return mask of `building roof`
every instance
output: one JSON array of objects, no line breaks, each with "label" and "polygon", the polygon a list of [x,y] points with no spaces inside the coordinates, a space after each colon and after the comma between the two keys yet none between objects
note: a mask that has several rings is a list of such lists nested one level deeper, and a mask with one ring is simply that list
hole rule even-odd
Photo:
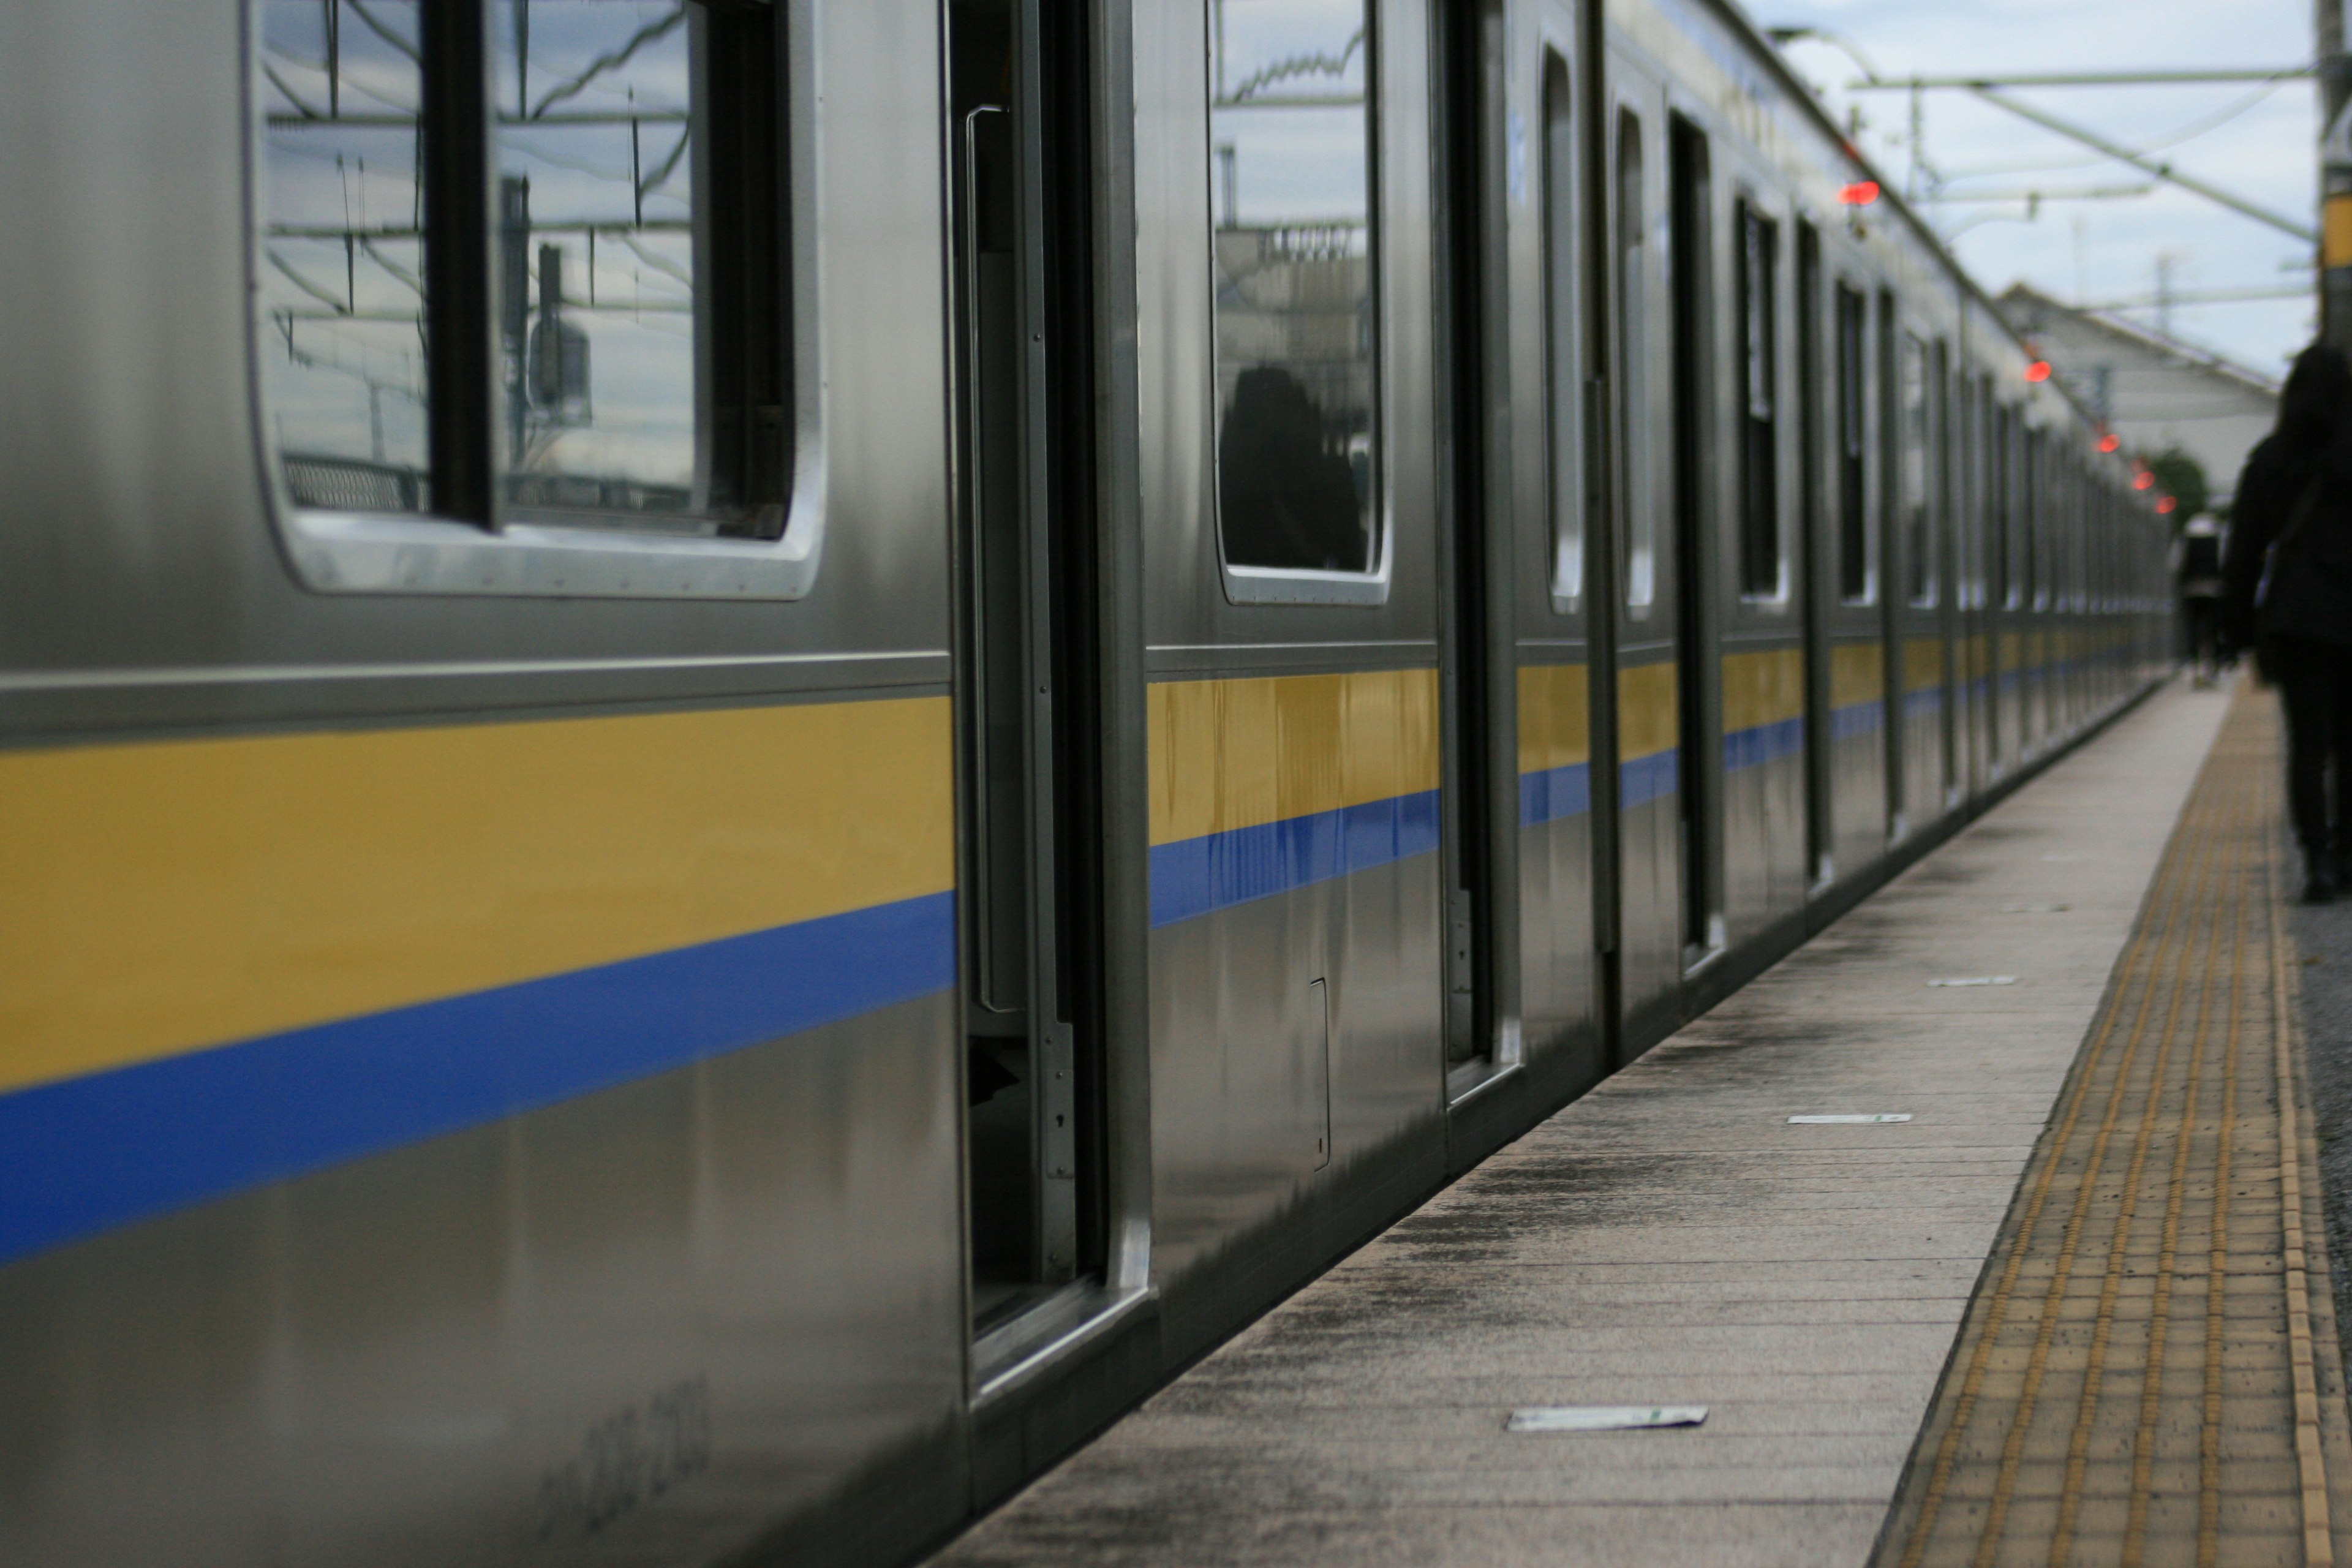
[{"label": "building roof", "polygon": [[2279,386],[2274,381],[2217,353],[2103,312],[2078,310],[2019,282],[2000,295],[1996,304],[2084,405],[2132,450],[2150,456],[2177,447],[2199,461],[2217,501],[2228,500],[2248,452],[2275,421]]}]

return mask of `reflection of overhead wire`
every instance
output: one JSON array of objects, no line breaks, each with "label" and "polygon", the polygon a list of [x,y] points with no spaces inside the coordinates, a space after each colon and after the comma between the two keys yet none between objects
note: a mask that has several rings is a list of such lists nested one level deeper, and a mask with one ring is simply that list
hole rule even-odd
[{"label": "reflection of overhead wire", "polygon": [[300,289],[341,314],[348,314],[350,308],[346,300],[308,279],[273,248],[265,247],[265,254],[272,265]]},{"label": "reflection of overhead wire", "polygon": [[324,120],[328,118],[315,107],[303,100],[277,72],[275,68],[266,59],[262,65],[264,75],[286,98],[306,120]]},{"label": "reflection of overhead wire", "polygon": [[647,266],[692,289],[694,282],[692,276],[669,260],[646,249],[625,228],[610,231]]},{"label": "reflection of overhead wire", "polygon": [[422,298],[423,287],[419,278],[396,265],[379,250],[374,240],[362,237],[359,240],[360,248],[388,274]]},{"label": "reflection of overhead wire", "polygon": [[674,172],[688,148],[691,134],[690,127],[681,133],[676,144],[661,164],[637,184],[635,194],[639,200],[657,191]]},{"label": "reflection of overhead wire", "polygon": [[[341,77],[341,86],[373,100],[404,116],[414,118],[420,112],[415,104],[407,103],[370,87],[363,78],[346,72]],[[301,100],[283,79],[264,62],[264,72],[302,111],[304,118],[331,122],[351,117],[323,113]],[[299,56],[278,44],[267,45],[267,52],[285,64],[325,76],[328,70],[325,62]]]},{"label": "reflection of overhead wire", "polygon": [[[520,137],[505,139],[508,145],[519,148],[534,161],[615,184],[629,184],[632,177],[627,171],[604,168],[547,153],[541,146],[521,141]],[[673,171],[686,146],[686,139],[682,136],[680,143],[659,171],[660,177],[665,178]],[[656,195],[657,179],[641,187],[640,195]]]},{"label": "reflection of overhead wire", "polygon": [[1367,40],[1367,29],[1360,26],[1337,58],[1319,51],[1280,58],[1248,76],[1232,92],[1226,101],[1234,103],[1250,98],[1261,89],[1295,77],[1314,76],[1343,77],[1352,58]]},{"label": "reflection of overhead wire", "polygon": [[527,118],[536,119],[544,114],[549,108],[583,91],[598,77],[623,65],[641,48],[676,29],[687,18],[683,5],[664,18],[640,28],[625,45],[591,61],[580,74],[551,89],[528,112]]},{"label": "reflection of overhead wire", "polygon": [[330,371],[353,377],[372,389],[390,392],[423,406],[425,399],[422,389],[409,384],[383,380],[363,366],[353,366],[333,359],[322,357],[295,346],[292,341],[289,320],[281,323],[288,329],[283,335],[289,361],[304,368]]},{"label": "reflection of overhead wire", "polygon": [[398,51],[421,66],[421,53],[418,47],[404,38],[370,11],[363,0],[343,0],[345,4],[374,32]]}]

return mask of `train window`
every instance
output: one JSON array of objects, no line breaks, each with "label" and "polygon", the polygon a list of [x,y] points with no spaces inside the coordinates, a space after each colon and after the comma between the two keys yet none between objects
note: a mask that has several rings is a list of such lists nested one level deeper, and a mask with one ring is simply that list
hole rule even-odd
[{"label": "train window", "polygon": [[1622,479],[1617,502],[1626,521],[1623,574],[1625,604],[1634,612],[1645,613],[1655,598],[1655,521],[1651,495],[1651,469],[1644,461],[1641,433],[1648,425],[1647,213],[1643,129],[1639,116],[1626,110],[1618,115],[1614,205],[1616,224],[1615,309],[1621,382],[1617,422],[1617,461]]},{"label": "train window", "polygon": [[1212,82],[1213,315],[1217,397],[1217,507],[1230,591],[1244,600],[1354,600],[1378,595],[1365,577],[1381,568],[1377,377],[1372,37],[1368,0],[1220,0],[1213,31]]},{"label": "train window", "polygon": [[1776,307],[1778,226],[1744,201],[1738,204],[1736,218],[1736,251],[1738,349],[1741,357],[1740,521],[1740,571],[1742,593],[1748,597],[1773,598],[1781,592],[1781,552],[1777,463],[1778,325]]},{"label": "train window", "polygon": [[1899,471],[1901,516],[1904,531],[1908,598],[1915,606],[1934,604],[1935,586],[1929,468],[1931,449],[1931,391],[1926,345],[1916,335],[1906,333],[1901,338],[1899,376],[1901,461]]},{"label": "train window", "polygon": [[1549,419],[1549,479],[1553,543],[1553,594],[1571,602],[1582,595],[1584,582],[1585,529],[1580,418],[1582,380],[1578,313],[1575,179],[1577,169],[1575,126],[1570,82],[1566,62],[1556,53],[1547,53],[1544,78],[1544,163],[1541,187],[1547,342],[1546,381]]},{"label": "train window", "polygon": [[268,0],[259,15],[265,134],[260,162],[265,191],[258,295],[265,336],[260,359],[268,417],[288,488],[298,504],[344,510],[415,513],[431,503],[426,479],[426,359],[425,342],[418,0],[385,0],[358,12],[312,0]]},{"label": "train window", "polygon": [[783,528],[787,387],[783,372],[782,154],[775,6],[738,0],[495,0],[491,20],[498,183],[495,279],[505,431],[501,499],[513,520],[774,538]]},{"label": "train window", "polygon": [[[761,0],[262,0],[261,326],[265,396],[297,568],[319,586],[451,592],[796,598],[814,580],[818,520],[812,507],[792,514],[792,458],[802,439],[795,381],[814,369],[793,352],[785,7]],[[394,529],[383,513],[425,514],[436,530]]]},{"label": "train window", "polygon": [[1836,290],[1837,462],[1836,475],[1839,537],[1839,577],[1841,596],[1848,604],[1868,604],[1874,598],[1867,521],[1866,374],[1867,300],[1862,292],[1841,283]]}]

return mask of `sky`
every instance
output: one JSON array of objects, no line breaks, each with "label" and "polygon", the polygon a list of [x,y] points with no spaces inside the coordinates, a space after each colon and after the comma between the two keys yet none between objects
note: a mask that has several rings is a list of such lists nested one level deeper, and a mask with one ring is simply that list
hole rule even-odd
[{"label": "sky", "polygon": [[[2310,0],[1742,0],[1760,26],[1807,26],[1839,35],[1886,76],[2276,68],[2309,62],[2315,47]],[[2155,296],[2163,257],[2176,292],[2307,285],[2312,246],[2179,188],[2160,184],[2146,195],[2092,200],[2045,199],[2029,222],[2025,200],[1920,203],[1977,279],[1994,293],[2020,279],[2060,300],[2095,304]],[[2311,79],[2273,83],[2017,89],[2014,97],[2137,151],[2168,143],[2152,156],[2306,226],[2315,226],[2317,101]],[[2134,187],[2150,177],[1959,90],[1922,93],[1925,164],[1943,176],[1944,195]],[[2173,305],[2170,331],[2275,379],[2316,327],[2309,293],[2294,299]],[[1825,97],[1843,124],[1853,108],[1863,114],[1860,145],[1899,191],[1912,176],[1908,92],[1848,90],[1861,72],[1848,53],[1809,38],[1787,46],[1790,63]],[[2126,319],[2155,327],[2158,312],[2152,306],[2126,311]]]}]

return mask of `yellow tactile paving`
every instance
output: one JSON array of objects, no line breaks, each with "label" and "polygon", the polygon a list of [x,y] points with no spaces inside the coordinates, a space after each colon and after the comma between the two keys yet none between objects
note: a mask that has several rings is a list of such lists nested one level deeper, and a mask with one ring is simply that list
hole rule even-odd
[{"label": "yellow tactile paving", "polygon": [[1888,1568],[2178,1564],[2332,1564],[2343,1559],[2352,1454],[2318,1222],[2315,1142],[2297,1095],[2290,942],[2283,918],[2276,709],[2265,693],[2241,693],[2196,785],[2077,1066],[2019,1191],[1875,1555]]}]

